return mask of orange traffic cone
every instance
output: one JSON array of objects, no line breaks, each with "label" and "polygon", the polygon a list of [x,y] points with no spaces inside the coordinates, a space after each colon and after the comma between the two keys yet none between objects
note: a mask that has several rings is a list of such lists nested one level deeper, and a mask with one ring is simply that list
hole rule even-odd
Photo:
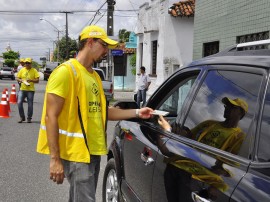
[{"label": "orange traffic cone", "polygon": [[6,98],[8,106],[8,111],[11,112],[11,110],[9,100],[9,94],[8,96],[9,93],[7,87],[5,90]]},{"label": "orange traffic cone", "polygon": [[16,90],[15,85],[14,83],[12,86],[12,88],[9,101],[11,104],[17,104]]},{"label": "orange traffic cone", "polygon": [[3,118],[9,118],[8,106],[7,104],[5,91],[3,91],[1,100],[0,105],[0,117]]}]

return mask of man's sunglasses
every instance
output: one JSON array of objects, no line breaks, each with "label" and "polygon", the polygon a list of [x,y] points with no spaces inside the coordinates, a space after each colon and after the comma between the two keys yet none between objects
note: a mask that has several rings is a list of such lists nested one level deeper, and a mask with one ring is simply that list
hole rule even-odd
[{"label": "man's sunglasses", "polygon": [[32,64],[29,62],[25,62],[25,64]]},{"label": "man's sunglasses", "polygon": [[96,40],[97,42],[101,44],[104,48],[108,48],[108,44],[99,40]]}]

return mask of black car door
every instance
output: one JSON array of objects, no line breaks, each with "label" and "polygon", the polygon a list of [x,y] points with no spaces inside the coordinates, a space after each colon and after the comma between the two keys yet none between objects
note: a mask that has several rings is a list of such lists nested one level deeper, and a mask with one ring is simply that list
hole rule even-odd
[{"label": "black car door", "polygon": [[[157,121],[158,116],[154,116],[153,118],[147,121],[121,121],[118,127],[124,132],[122,132],[123,164],[124,178],[121,184],[121,189],[127,201],[134,201],[138,200],[145,201],[157,201],[152,199],[152,190],[153,174],[157,156],[160,155],[158,144],[161,142],[159,138],[162,132],[159,127]],[[162,88],[164,91],[158,93],[158,96],[162,96],[162,98],[149,99],[148,106],[153,108],[157,107],[161,102],[163,107],[158,109],[169,111],[171,117],[176,117],[176,112],[180,111],[186,96],[187,96],[198,74],[198,69],[195,73],[189,73],[179,81],[180,78],[176,76],[165,84],[166,87]]]},{"label": "black car door", "polygon": [[123,194],[127,201],[139,201],[137,200],[146,201],[151,201],[151,188],[153,171],[154,167],[154,163],[156,158],[157,148],[153,141],[153,139],[149,133],[147,127],[140,122],[125,121],[121,121],[119,126],[123,132],[122,137],[123,137],[122,142],[123,153],[122,157],[124,177],[121,182],[121,189]]},{"label": "black car door", "polygon": [[[196,86],[195,92],[186,97],[185,104],[186,106],[178,113],[178,117],[174,120],[173,129],[171,134],[167,140],[160,147],[160,155],[157,156],[153,178],[152,201],[229,201],[233,191],[246,173],[251,162],[251,158],[253,150],[253,143],[256,126],[254,119],[256,118],[259,105],[260,95],[263,90],[266,72],[262,69],[258,69],[246,67],[226,66],[221,66],[208,67],[200,78],[200,84]],[[225,127],[224,123],[228,114],[224,107],[225,98],[229,98],[236,103],[247,103],[246,110],[237,126],[229,128]],[[228,141],[223,137],[229,131],[233,131],[235,141]],[[203,123],[208,123],[207,127],[203,128],[195,135],[191,134]]]},{"label": "black car door", "polygon": [[257,117],[263,117],[257,119],[259,129],[257,131],[256,138],[254,139],[256,150],[254,160],[251,164],[246,175],[243,178],[233,193],[231,201],[269,201],[270,197],[270,151],[269,147],[270,137],[270,87],[268,83],[268,88],[266,94],[262,99],[263,101],[261,106],[263,110],[259,110],[262,112],[262,116]]}]

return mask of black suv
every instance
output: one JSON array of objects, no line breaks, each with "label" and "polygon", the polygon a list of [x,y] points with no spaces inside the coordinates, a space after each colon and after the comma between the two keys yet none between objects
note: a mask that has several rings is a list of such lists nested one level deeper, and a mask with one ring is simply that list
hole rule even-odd
[{"label": "black suv", "polygon": [[[215,201],[255,201],[262,202],[270,200],[270,132],[270,50],[265,49],[257,50],[251,50],[265,45],[269,40],[236,45],[215,55],[201,59],[176,72],[166,80],[148,100],[146,106],[155,109],[170,112],[165,118],[170,122],[172,131],[164,130],[158,123],[158,116],[153,116],[150,120],[133,119],[118,122],[115,129],[115,136],[109,148],[108,160],[104,175],[103,188],[103,201],[141,201],[150,202],[181,201],[185,202],[194,201],[200,202]],[[132,102],[128,103],[117,103],[119,107],[130,108],[137,105]]]}]

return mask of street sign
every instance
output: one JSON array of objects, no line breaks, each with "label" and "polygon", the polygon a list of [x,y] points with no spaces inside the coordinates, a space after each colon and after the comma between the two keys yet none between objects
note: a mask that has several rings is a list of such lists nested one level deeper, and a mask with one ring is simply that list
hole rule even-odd
[{"label": "street sign", "polygon": [[123,50],[112,49],[111,52],[113,57],[114,56],[122,56],[123,54]]}]

